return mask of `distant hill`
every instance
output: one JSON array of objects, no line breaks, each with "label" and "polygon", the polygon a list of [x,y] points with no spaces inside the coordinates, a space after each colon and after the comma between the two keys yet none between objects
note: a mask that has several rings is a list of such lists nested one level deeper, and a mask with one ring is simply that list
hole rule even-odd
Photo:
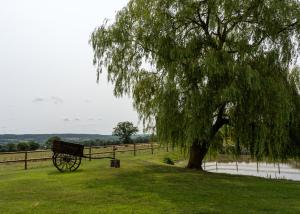
[{"label": "distant hill", "polygon": [[21,135],[9,134],[3,134],[5,135],[0,135],[0,144],[10,143],[11,142],[30,141],[34,141],[39,143],[43,143],[51,137],[53,136],[57,136],[66,141],[75,142],[90,140],[97,140],[95,139],[104,140],[118,140],[118,137],[110,135],[89,134],[25,134]]}]

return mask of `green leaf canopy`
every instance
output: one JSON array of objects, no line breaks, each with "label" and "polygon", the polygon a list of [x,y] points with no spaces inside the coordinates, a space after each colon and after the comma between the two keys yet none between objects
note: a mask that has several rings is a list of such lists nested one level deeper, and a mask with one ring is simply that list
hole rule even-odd
[{"label": "green leaf canopy", "polygon": [[187,149],[195,142],[205,142],[208,148],[216,133],[223,127],[230,124],[234,133],[235,142],[248,148],[257,158],[268,157],[273,159],[286,158],[299,155],[296,151],[299,146],[299,121],[300,108],[299,101],[299,68],[291,69],[299,52],[300,30],[300,2],[295,0],[174,0],[131,0],[124,8],[117,13],[115,21],[109,25],[107,21],[95,30],[91,37],[91,43],[94,50],[94,62],[98,69],[98,76],[105,67],[108,72],[108,80],[115,84],[114,92],[116,96],[131,94],[134,100],[134,105],[143,121],[150,127],[154,127],[161,142],[169,142]]}]

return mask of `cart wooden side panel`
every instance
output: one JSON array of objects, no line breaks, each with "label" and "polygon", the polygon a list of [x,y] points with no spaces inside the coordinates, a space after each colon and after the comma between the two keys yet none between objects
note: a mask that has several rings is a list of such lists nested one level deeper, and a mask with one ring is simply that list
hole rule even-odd
[{"label": "cart wooden side panel", "polygon": [[84,147],[83,145],[77,144],[61,141],[54,141],[51,148],[54,153],[66,154],[81,157],[83,157],[83,153]]}]

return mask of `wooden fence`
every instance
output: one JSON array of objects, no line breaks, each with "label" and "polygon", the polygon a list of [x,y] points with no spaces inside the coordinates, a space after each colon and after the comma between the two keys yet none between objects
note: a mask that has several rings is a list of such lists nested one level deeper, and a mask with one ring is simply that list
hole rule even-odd
[{"label": "wooden fence", "polygon": [[[84,152],[84,156],[90,161],[91,161],[93,157],[103,157],[103,155],[110,156],[114,158],[116,157],[117,153],[121,153],[132,152],[135,157],[137,155],[137,151],[141,151],[150,150],[153,155],[155,149],[162,148],[158,144],[154,143],[146,143],[144,144],[124,144],[120,145],[98,146],[85,146]],[[29,162],[33,162],[51,160],[53,154],[51,150],[38,150],[34,151],[29,151],[7,152],[0,152],[0,164],[17,163],[24,163],[24,169],[27,170]]]}]

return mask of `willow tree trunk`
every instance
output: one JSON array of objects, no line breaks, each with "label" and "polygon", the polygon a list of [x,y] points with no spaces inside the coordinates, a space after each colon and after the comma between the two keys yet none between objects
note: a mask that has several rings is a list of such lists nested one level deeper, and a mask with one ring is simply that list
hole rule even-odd
[{"label": "willow tree trunk", "polygon": [[194,142],[190,148],[190,154],[189,161],[187,167],[187,168],[194,169],[203,170],[202,165],[203,160],[208,151],[208,144],[205,142],[197,143],[199,142]]},{"label": "willow tree trunk", "polygon": [[209,140],[195,140],[190,148],[190,154],[189,161],[187,167],[187,168],[194,169],[203,170],[202,166],[202,162],[204,158],[208,151],[209,147],[210,144],[221,127],[226,124],[229,124],[229,118],[222,117],[225,111],[226,106],[226,102],[220,106],[216,121],[214,124],[211,128],[210,135],[208,139]]}]

